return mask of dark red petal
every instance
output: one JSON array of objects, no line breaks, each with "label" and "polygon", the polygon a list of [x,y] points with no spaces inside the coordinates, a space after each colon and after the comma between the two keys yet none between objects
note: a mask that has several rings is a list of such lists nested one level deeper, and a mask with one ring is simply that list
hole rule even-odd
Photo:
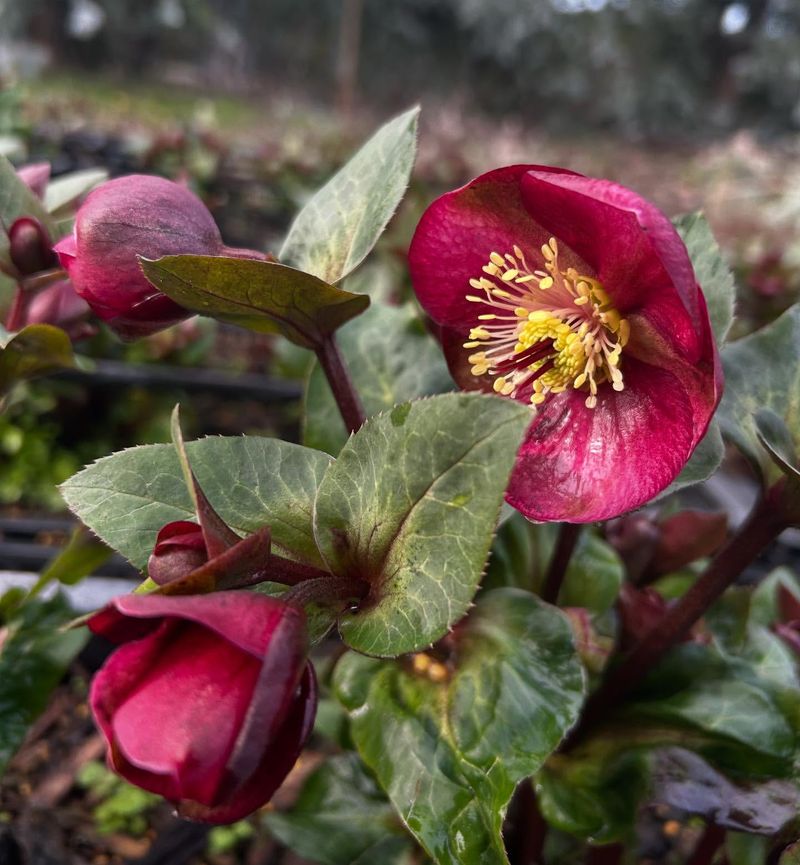
[{"label": "dark red petal", "polygon": [[258,658],[262,658],[279,625],[304,631],[305,619],[302,610],[289,606],[278,599],[251,592],[224,591],[207,595],[167,596],[158,594],[142,595],[123,595],[112,600],[109,605],[90,619],[88,625],[92,631],[120,643],[132,637],[118,635],[132,619],[156,620],[154,625],[164,618],[176,618],[198,623],[221,635],[236,646]]},{"label": "dark red petal", "polygon": [[[552,173],[556,176],[571,175],[563,170],[538,166],[516,165],[495,170],[480,176],[462,188],[446,194],[435,200],[425,212],[417,227],[409,249],[409,265],[415,292],[425,310],[437,322],[463,331],[465,340],[468,329],[477,324],[477,315],[484,311],[479,304],[468,302],[465,295],[478,293],[469,286],[469,279],[480,277],[492,251],[511,253],[515,244],[521,247],[533,268],[541,263],[539,249],[550,238],[550,233],[530,217],[521,197],[520,180],[533,169]],[[564,263],[586,271],[586,265],[565,249]]]},{"label": "dark red petal", "polygon": [[585,392],[573,390],[553,396],[534,416],[516,460],[506,497],[508,502],[531,520],[581,522],[605,520],[641,506],[673,481],[686,462],[694,445],[694,419],[689,396],[678,378],[669,371],[632,360],[624,365],[625,390],[619,393],[601,386],[595,409],[585,408]]},{"label": "dark red petal", "polygon": [[317,686],[313,668],[309,662],[306,667],[299,693],[292,704],[291,710],[275,738],[266,749],[256,769],[242,787],[235,791],[228,801],[210,809],[191,801],[178,803],[178,814],[185,818],[213,824],[233,823],[251,814],[271,799],[292,768],[312,730],[317,706]]},{"label": "dark red petal", "polygon": [[[111,718],[113,753],[124,758],[125,762],[153,778],[143,785],[146,789],[161,788],[166,777],[174,789],[165,795],[174,800],[189,798],[208,805],[214,801],[226,764],[251,700],[260,665],[257,660],[207,629],[193,624],[184,624],[172,631],[169,641],[161,643],[161,652],[146,665],[141,665],[141,658],[134,659],[138,676],[136,683],[116,707]],[[138,644],[131,644],[115,652],[102,672],[105,682],[112,682],[116,676],[125,677],[131,666],[125,651]]]},{"label": "dark red petal", "polygon": [[701,357],[705,346],[698,286],[685,246],[666,216],[631,190],[609,181],[580,176],[529,171],[520,180],[523,201],[531,216],[560,241],[570,247],[590,265],[622,315],[637,311],[648,318],[656,329],[668,335],[688,361]]}]

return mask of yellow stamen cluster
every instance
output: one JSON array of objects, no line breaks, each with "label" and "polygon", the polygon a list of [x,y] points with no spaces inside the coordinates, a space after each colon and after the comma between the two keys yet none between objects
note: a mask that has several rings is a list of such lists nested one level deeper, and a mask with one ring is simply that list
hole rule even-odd
[{"label": "yellow stamen cluster", "polygon": [[464,348],[481,350],[469,355],[473,376],[495,375],[495,392],[514,397],[530,387],[530,400],[534,406],[543,403],[548,395],[565,391],[570,387],[588,391],[585,403],[588,408],[596,407],[598,387],[608,381],[617,392],[624,389],[623,376],[619,367],[622,350],[630,337],[629,323],[619,315],[598,280],[579,274],[574,268],[560,269],[558,242],[552,238],[541,247],[542,269],[531,270],[521,249],[514,245],[513,254],[492,252],[481,277],[470,279],[470,287],[481,293],[467,295],[467,300],[490,307],[491,311],[477,315],[479,324],[471,330]]}]

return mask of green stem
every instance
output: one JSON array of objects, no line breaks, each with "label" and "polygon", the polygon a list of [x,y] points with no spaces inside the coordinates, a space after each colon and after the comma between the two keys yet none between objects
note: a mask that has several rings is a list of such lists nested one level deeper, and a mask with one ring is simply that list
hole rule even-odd
[{"label": "green stem", "polygon": [[316,349],[316,354],[338,406],[346,427],[350,433],[357,431],[364,423],[366,419],[364,410],[334,336],[330,334]]},{"label": "green stem", "polygon": [[541,597],[545,602],[553,604],[557,603],[563,581],[580,534],[581,524],[561,523],[556,544],[542,588]]},{"label": "green stem", "polygon": [[568,750],[583,737],[586,731],[602,718],[639,684],[668,651],[686,636],[692,627],[765,547],[791,524],[771,493],[773,488],[756,505],[746,521],[712,561],[696,582],[666,613],[661,620],[629,653],[611,673],[604,683],[587,701],[580,723],[568,738],[561,750]]}]

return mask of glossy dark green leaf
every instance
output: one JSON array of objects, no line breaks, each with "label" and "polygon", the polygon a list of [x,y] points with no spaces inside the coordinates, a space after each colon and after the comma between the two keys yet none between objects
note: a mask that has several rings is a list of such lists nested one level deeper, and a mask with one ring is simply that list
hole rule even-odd
[{"label": "glossy dark green leaf", "polygon": [[586,530],[581,535],[568,567],[559,597],[559,606],[584,607],[597,614],[602,614],[612,607],[617,597],[625,574],[624,564],[614,549],[593,532]]},{"label": "glossy dark green leaf", "polygon": [[[441,350],[432,337],[426,333],[413,308],[375,305],[367,312],[342,328],[337,338],[340,347],[367,416],[371,416],[408,400],[454,389]],[[316,362],[306,383],[304,444],[336,455],[349,437],[322,370]]]},{"label": "glossy dark green leaf", "polygon": [[[11,164],[4,156],[0,155],[0,225],[8,228],[18,217],[29,216],[37,219],[53,238],[57,236],[48,212],[39,198],[20,180]],[[0,263],[9,268],[13,267],[9,255],[9,243],[6,230],[0,230]]]},{"label": "glossy dark green leaf", "polygon": [[[255,437],[209,437],[185,445],[194,471],[212,506],[233,529],[244,536],[270,525],[274,552],[288,555],[314,565],[322,564],[312,533],[313,500],[324,472],[331,461],[326,454],[278,440]],[[140,568],[145,567],[160,527],[173,520],[194,519],[195,512],[174,447],[165,444],[136,447],[103,458],[67,480],[61,489],[68,506],[101,538]]]},{"label": "glossy dark green leaf", "polygon": [[771,841],[760,836],[739,832],[727,832],[724,847],[728,865],[765,865],[769,852]]},{"label": "glossy dark green leaf", "polygon": [[150,282],[177,303],[194,312],[234,324],[258,332],[279,333],[299,345],[312,348],[347,321],[363,312],[369,305],[369,297],[350,293],[329,284],[308,273],[274,262],[216,256],[179,255],[164,257],[154,261],[140,258],[142,269]]},{"label": "glossy dark green leaf", "polygon": [[385,124],[322,189],[315,194],[297,216],[279,254],[279,260],[328,282],[336,283],[345,277],[363,261],[381,235],[405,193],[416,154],[416,139],[419,108],[415,107]]},{"label": "glossy dark green leaf", "polygon": [[[725,391],[718,415],[724,433],[767,478],[778,476],[778,470],[760,439],[756,418],[759,412],[768,410],[782,421],[791,439],[792,451],[796,455],[800,449],[800,318],[800,305],[795,305],[769,325],[749,336],[726,346],[723,351],[726,382]],[[784,446],[788,447],[788,441],[784,440]]]},{"label": "glossy dark green leaf", "polygon": [[602,844],[627,840],[631,836],[640,801],[648,790],[648,763],[646,754],[641,747],[636,747],[635,736],[629,735],[624,741],[599,738],[591,740],[584,746],[566,755],[554,754],[535,778],[537,801],[542,814],[549,825],[561,831]]},{"label": "glossy dark green leaf", "polygon": [[722,346],[733,320],[735,292],[733,275],[703,213],[695,212],[682,215],[673,220],[676,229],[686,245],[698,282],[704,293],[712,326],[717,343]]},{"label": "glossy dark green leaf", "polygon": [[467,611],[484,569],[506,484],[523,434],[530,419],[529,408],[501,397],[468,394],[447,394],[400,405],[369,420],[348,442],[324,476],[317,495],[314,520],[315,537],[329,569],[339,576],[363,578],[371,583],[371,592],[357,611],[343,614],[338,627],[347,645],[366,654],[389,657],[424,648],[445,634]]},{"label": "glossy dark green leaf", "polygon": [[47,324],[28,325],[16,333],[10,333],[0,328],[0,399],[17,382],[54,372],[74,365],[74,359],[70,340],[63,330]]},{"label": "glossy dark green leaf", "polygon": [[73,615],[69,605],[59,596],[45,602],[31,601],[23,605],[18,614],[7,626],[7,631],[0,627],[0,773],[21,744],[29,726],[45,708],[51,691],[57,685],[71,661],[84,644],[88,636],[86,631],[60,631],[61,626]]},{"label": "glossy dark green leaf", "polygon": [[713,645],[684,644],[675,649],[651,674],[620,715],[630,724],[667,726],[694,730],[705,739],[698,751],[722,769],[751,777],[786,776],[798,754],[798,732],[800,728],[800,685],[790,652],[777,637],[764,629],[753,627],[742,651],[733,654]]},{"label": "glossy dark green leaf", "polygon": [[354,753],[330,758],[310,775],[293,807],[287,812],[269,812],[265,818],[266,825],[277,838],[301,856],[324,865],[350,865],[362,855],[393,836],[402,841],[407,850],[413,846],[391,804]]},{"label": "glossy dark green leaf", "polygon": [[529,593],[506,588],[484,594],[466,621],[456,629],[449,645],[453,654],[444,662],[425,654],[407,662],[380,661],[351,653],[338,662],[334,677],[335,692],[350,713],[352,736],[364,761],[373,771],[411,831],[439,865],[507,863],[500,832],[507,804],[517,782],[537,770],[576,720],[583,699],[584,679],[565,616]]}]

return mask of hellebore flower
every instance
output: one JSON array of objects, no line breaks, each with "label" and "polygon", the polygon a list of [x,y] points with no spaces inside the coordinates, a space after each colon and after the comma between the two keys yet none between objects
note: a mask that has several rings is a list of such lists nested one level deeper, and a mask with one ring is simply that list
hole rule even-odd
[{"label": "hellebore flower", "polygon": [[55,248],[79,295],[84,298],[98,316],[103,319],[123,338],[136,338],[154,333],[188,317],[191,313],[175,303],[152,286],[141,271],[137,256],[153,258],[174,254],[222,255],[225,250],[219,231],[208,209],[193,193],[179,184],[155,176],[132,175],[104,182],[90,193],[77,212],[73,233],[59,242]]},{"label": "hellebore flower", "polygon": [[120,644],[92,682],[90,701],[95,718],[109,745],[108,763],[126,780],[173,802],[181,816],[210,823],[235,823],[267,802],[290,771],[311,731],[317,704],[315,675],[308,660],[305,612],[272,597],[241,591],[179,597],[134,594],[117,598],[88,621],[92,631]]},{"label": "hellebore flower", "polygon": [[676,478],[703,436],[721,394],[722,374],[705,304],[684,245],[665,215],[627,188],[555,168],[520,165],[495,170],[436,200],[422,216],[409,251],[411,275],[420,304],[441,327],[441,340],[453,377],[462,388],[493,391],[531,405],[532,416],[506,495],[508,502],[531,520],[582,522],[608,519],[644,504]]},{"label": "hellebore flower", "polygon": [[56,325],[65,330],[73,341],[89,335],[96,330],[84,320],[91,310],[84,300],[78,296],[69,280],[63,279],[32,294],[25,307],[24,318],[25,324],[43,323]]}]

